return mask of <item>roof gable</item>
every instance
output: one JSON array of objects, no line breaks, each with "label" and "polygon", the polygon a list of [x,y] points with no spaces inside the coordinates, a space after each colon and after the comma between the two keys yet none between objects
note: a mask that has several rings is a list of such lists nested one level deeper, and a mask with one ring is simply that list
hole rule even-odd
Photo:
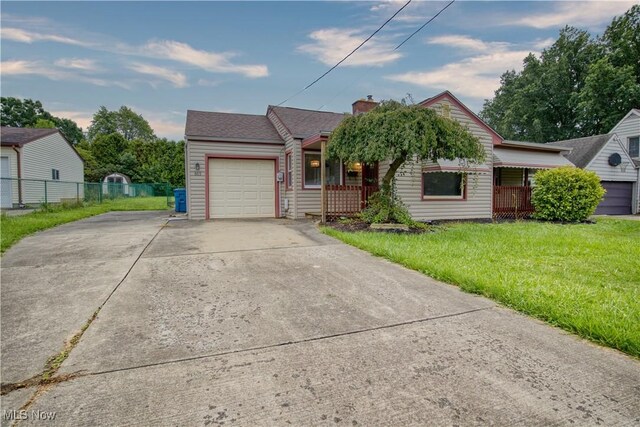
[{"label": "roof gable", "polygon": [[58,129],[54,128],[33,128],[11,127],[0,127],[0,137],[1,145],[23,145],[56,133],[59,133]]},{"label": "roof gable", "polygon": [[492,136],[493,144],[500,144],[504,139],[492,128],[475,114],[450,92],[447,90],[431,98],[426,99],[418,104],[427,107],[445,99],[455,105],[460,109],[467,114],[469,118],[486,131]]},{"label": "roof gable", "polygon": [[588,169],[592,164],[600,155],[605,148],[611,143],[616,144],[624,157],[625,157],[627,162],[637,167],[633,159],[629,154],[626,148],[618,136],[614,133],[615,134],[608,134],[611,136],[595,155],[593,157],[586,166]]},{"label": "roof gable", "polygon": [[188,138],[197,139],[197,137],[241,142],[244,141],[250,141],[273,143],[283,143],[282,139],[269,119],[263,115],[257,115],[230,113],[196,111],[192,110],[188,110],[185,130],[185,134]]},{"label": "roof gable", "polygon": [[634,108],[629,111],[611,130],[610,133],[614,133],[617,128],[626,120],[632,115],[635,115],[640,117],[640,109],[636,109]]},{"label": "roof gable", "polygon": [[348,114],[310,110],[289,107],[269,106],[267,111],[272,111],[291,134],[293,138],[304,139],[310,136],[324,132],[332,132]]},{"label": "roof gable", "polygon": [[565,147],[573,149],[565,155],[572,163],[581,168],[585,168],[597,155],[606,145],[613,135],[611,134],[604,134],[594,136],[553,142],[547,143],[548,145]]}]

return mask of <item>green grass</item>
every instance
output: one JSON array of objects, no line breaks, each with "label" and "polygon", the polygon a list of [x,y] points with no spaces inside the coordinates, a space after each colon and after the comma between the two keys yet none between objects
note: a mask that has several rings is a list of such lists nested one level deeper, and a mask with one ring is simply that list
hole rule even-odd
[{"label": "green grass", "polygon": [[417,235],[399,235],[365,232],[350,233],[324,227],[324,232],[345,242],[443,281],[457,285],[465,291],[484,295],[512,308],[550,323],[594,341],[640,357],[640,222],[628,220],[599,219],[597,224],[568,225],[528,222],[493,224],[454,224],[440,228],[436,232]]},{"label": "green grass", "polygon": [[10,216],[3,214],[0,221],[0,251],[3,253],[13,245],[26,236],[62,224],[78,220],[92,216],[112,211],[167,210],[167,197],[142,197],[136,198],[106,200],[99,204],[91,204],[80,207],[65,208],[59,207],[53,207],[46,211],[39,211],[19,216]]}]

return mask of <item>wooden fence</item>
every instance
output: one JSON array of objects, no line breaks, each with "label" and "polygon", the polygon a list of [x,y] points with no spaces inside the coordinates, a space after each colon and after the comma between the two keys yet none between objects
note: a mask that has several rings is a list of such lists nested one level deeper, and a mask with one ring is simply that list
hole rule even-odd
[{"label": "wooden fence", "polygon": [[493,207],[493,217],[496,219],[517,219],[528,218],[533,214],[534,210],[531,200],[532,190],[531,186],[494,186]]},{"label": "wooden fence", "polygon": [[373,194],[378,191],[378,186],[342,185],[326,185],[327,197],[327,218],[331,220],[336,218],[353,216],[365,208],[368,198]]}]

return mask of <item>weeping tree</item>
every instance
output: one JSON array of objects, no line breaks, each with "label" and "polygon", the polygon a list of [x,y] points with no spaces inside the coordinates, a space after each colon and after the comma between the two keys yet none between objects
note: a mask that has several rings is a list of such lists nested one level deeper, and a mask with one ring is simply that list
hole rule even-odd
[{"label": "weeping tree", "polygon": [[[382,179],[379,195],[386,209],[398,204],[393,194],[393,184],[396,173],[407,161],[423,162],[428,161],[464,159],[470,162],[479,163],[484,161],[485,152],[478,138],[474,136],[458,122],[441,116],[435,110],[417,105],[406,105],[405,103],[391,100],[383,101],[369,113],[346,117],[330,136],[328,146],[328,155],[332,158],[338,158],[345,162],[357,162],[372,163],[389,160],[389,168]],[[400,222],[405,222],[398,218],[386,218]]]}]

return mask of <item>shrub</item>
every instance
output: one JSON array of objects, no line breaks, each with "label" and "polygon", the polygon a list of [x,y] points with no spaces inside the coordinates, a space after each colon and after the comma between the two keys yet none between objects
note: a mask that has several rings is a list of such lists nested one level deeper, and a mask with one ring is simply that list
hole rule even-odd
[{"label": "shrub", "polygon": [[535,185],[532,196],[532,203],[535,209],[534,218],[551,221],[578,222],[586,220],[595,210],[605,192],[600,183],[599,177],[593,172],[574,167],[561,167],[561,168],[539,171],[535,176]]},{"label": "shrub", "polygon": [[395,195],[386,195],[382,192],[377,192],[369,197],[367,207],[361,212],[361,219],[367,223],[398,223],[412,226],[414,223],[406,207]]}]

